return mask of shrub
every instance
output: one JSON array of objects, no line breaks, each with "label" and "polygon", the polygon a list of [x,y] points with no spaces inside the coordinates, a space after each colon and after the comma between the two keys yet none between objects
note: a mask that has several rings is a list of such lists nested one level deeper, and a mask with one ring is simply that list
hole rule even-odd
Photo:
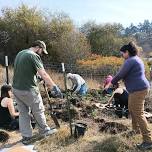
[{"label": "shrub", "polygon": [[[120,67],[123,63],[123,58],[121,58],[113,56],[107,57],[99,55],[93,54],[89,57],[89,58],[81,60],[79,60],[77,61],[78,67],[78,71],[81,71],[91,73],[94,75],[98,75],[105,76],[111,74],[111,75],[115,75],[118,71]],[[150,79],[150,69],[148,65],[147,61],[143,60],[145,65],[145,73],[147,78]]]},{"label": "shrub", "polygon": [[116,73],[123,62],[123,59],[121,58],[115,57],[113,56],[109,57],[105,57],[98,55],[93,55],[95,54],[91,55],[88,59],[78,60],[77,62],[79,69],[79,70],[84,71],[90,72],[96,75],[102,75],[104,76],[110,74],[114,74]]}]

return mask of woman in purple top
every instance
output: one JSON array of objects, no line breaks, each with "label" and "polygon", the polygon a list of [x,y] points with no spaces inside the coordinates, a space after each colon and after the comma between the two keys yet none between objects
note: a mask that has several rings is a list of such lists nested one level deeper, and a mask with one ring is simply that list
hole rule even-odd
[{"label": "woman in purple top", "polygon": [[122,55],[125,60],[120,70],[114,77],[111,82],[111,84],[116,84],[119,80],[123,79],[124,82],[127,90],[129,93],[128,107],[132,118],[132,127],[134,132],[137,133],[141,132],[143,137],[143,141],[141,144],[137,144],[137,147],[141,149],[150,149],[152,148],[152,144],[151,133],[148,127],[146,118],[144,114],[144,108],[145,96],[147,95],[149,88],[149,83],[145,76],[145,70],[143,61],[137,56],[138,52],[138,47],[132,42],[130,42],[130,43],[121,47],[120,51]]}]

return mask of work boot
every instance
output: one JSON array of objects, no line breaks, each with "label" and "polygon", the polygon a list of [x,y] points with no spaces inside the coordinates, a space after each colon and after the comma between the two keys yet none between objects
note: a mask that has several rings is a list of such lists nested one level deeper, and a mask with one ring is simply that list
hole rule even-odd
[{"label": "work boot", "polygon": [[51,135],[57,132],[57,129],[49,129],[51,130],[47,130],[43,133],[34,135],[35,136],[29,137],[23,137],[21,141],[24,145],[27,145],[39,140],[40,140],[46,137],[47,136]]},{"label": "work boot", "polygon": [[24,145],[27,145],[31,143],[32,141],[32,137],[24,137],[24,135],[21,141]]},{"label": "work boot", "polygon": [[141,150],[147,150],[152,149],[152,142],[144,142],[140,144],[137,144],[137,148],[139,148]]},{"label": "work boot", "polygon": [[53,134],[57,132],[57,129],[53,128],[53,129],[48,130],[41,134],[41,135],[45,137]]}]

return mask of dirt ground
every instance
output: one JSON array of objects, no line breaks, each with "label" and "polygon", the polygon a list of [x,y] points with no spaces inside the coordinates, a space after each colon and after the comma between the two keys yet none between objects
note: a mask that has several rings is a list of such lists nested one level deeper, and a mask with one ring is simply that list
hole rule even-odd
[{"label": "dirt ground", "polygon": [[[105,103],[107,102],[109,97],[102,97],[101,91],[95,90],[90,90],[88,95],[82,98],[74,95],[68,97],[71,102],[71,112],[73,128],[73,134],[74,132],[76,123],[82,123],[87,125],[85,135],[78,138],[71,137],[70,133],[68,112],[66,109],[67,104],[65,99],[51,99],[53,106],[54,111],[61,125],[61,127],[56,134],[50,136],[46,138],[34,143],[36,150],[40,152],[52,152],[50,151],[59,152],[66,152],[71,151],[75,152],[77,151],[86,152],[86,151],[121,152],[125,151],[132,152],[138,152],[135,146],[135,142],[141,142],[141,135],[136,135],[130,138],[128,135],[131,129],[131,122],[130,117],[126,118],[124,115],[121,119],[116,115],[114,109],[105,107]],[[21,138],[20,132],[16,131],[12,131],[14,132],[9,132],[10,137],[7,143],[0,143],[0,147],[2,148],[6,147],[10,147],[17,144]],[[146,101],[145,108],[148,112],[152,112],[151,98],[147,98]],[[46,111],[47,121],[50,126],[54,127],[53,120],[52,122],[48,109]],[[47,100],[46,96],[42,92],[42,97],[43,97],[46,108],[47,109]],[[149,119],[149,122],[152,122],[151,119]],[[151,124],[150,127],[152,128]]]}]

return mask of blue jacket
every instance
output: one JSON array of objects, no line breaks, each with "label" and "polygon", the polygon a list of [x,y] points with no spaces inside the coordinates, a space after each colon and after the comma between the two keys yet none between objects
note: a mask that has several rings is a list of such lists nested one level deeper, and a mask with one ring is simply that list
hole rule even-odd
[{"label": "blue jacket", "polygon": [[116,75],[111,82],[112,84],[116,84],[119,80],[123,79],[127,90],[128,90],[129,93],[133,93],[132,92],[144,90],[144,89],[149,88],[149,83],[145,76],[145,70],[143,61],[137,56],[132,56],[134,57],[128,57],[130,58],[126,59],[120,70]]}]

